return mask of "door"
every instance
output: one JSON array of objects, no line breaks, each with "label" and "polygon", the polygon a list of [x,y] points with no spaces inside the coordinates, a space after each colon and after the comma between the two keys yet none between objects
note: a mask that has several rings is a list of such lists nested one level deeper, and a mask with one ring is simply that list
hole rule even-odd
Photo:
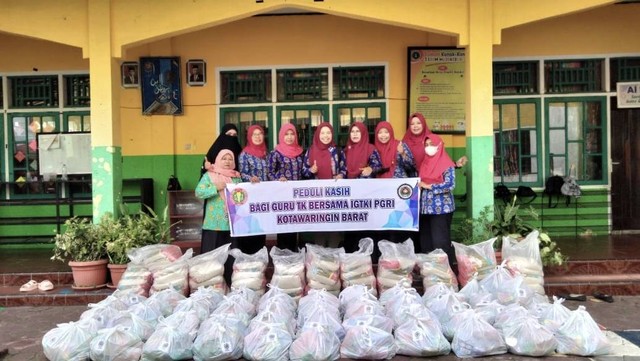
[{"label": "door", "polygon": [[637,185],[640,184],[640,167],[637,162],[640,157],[640,108],[630,108],[618,109],[616,98],[612,98],[611,110],[611,158],[612,164],[611,187],[612,219],[612,226],[614,231],[629,230],[640,230],[640,192]]}]

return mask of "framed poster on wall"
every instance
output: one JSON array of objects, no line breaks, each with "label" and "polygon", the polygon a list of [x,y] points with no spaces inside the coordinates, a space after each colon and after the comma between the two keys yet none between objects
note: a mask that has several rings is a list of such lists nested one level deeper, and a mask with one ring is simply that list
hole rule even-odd
[{"label": "framed poster on wall", "polygon": [[417,112],[422,113],[425,117],[429,128],[436,133],[464,133],[466,125],[465,114],[465,49],[451,48],[408,47],[408,115]]},{"label": "framed poster on wall", "polygon": [[142,110],[144,115],[179,115],[183,114],[180,74],[180,61],[179,57],[140,57],[141,75]]}]

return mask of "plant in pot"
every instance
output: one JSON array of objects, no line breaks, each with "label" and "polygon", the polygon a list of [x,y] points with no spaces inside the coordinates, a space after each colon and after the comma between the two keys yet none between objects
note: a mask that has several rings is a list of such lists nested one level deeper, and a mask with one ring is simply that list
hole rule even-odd
[{"label": "plant in pot", "polygon": [[[521,239],[537,228],[527,221],[537,221],[540,217],[533,207],[520,209],[520,204],[517,203],[517,197],[513,197],[511,201],[505,204],[501,202],[495,202],[493,211],[487,206],[480,212],[478,217],[472,219],[468,218],[452,227],[453,238],[461,243],[469,245],[478,243],[494,237],[498,238],[494,246],[497,250],[501,250],[502,239],[505,235],[517,239]],[[567,257],[561,251],[556,242],[552,241],[548,233],[538,229],[540,254],[543,266],[559,266],[567,262]]]},{"label": "plant in pot", "polygon": [[105,240],[100,233],[97,226],[92,223],[89,219],[75,216],[66,220],[64,224],[64,232],[56,234],[53,240],[54,243],[52,260],[67,261],[72,270],[74,282],[73,288],[80,289],[93,289],[102,287],[106,284],[107,272],[107,257],[106,253]]},{"label": "plant in pot", "polygon": [[119,219],[107,218],[102,220],[99,226],[103,228],[107,239],[106,244],[106,249],[109,260],[109,267],[111,274],[111,282],[110,287],[117,287],[120,278],[126,269],[129,261],[128,253],[130,250],[152,244],[165,243],[169,242],[169,233],[170,227],[167,222],[167,212],[166,208],[163,217],[159,217],[153,210],[147,207],[147,213],[141,211],[132,215],[127,213],[127,209],[122,206],[122,215]]}]

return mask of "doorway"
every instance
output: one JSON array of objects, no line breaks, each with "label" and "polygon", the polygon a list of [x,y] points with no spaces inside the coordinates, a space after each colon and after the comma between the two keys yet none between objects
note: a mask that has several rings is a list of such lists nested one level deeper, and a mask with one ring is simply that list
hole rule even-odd
[{"label": "doorway", "polygon": [[637,186],[640,182],[640,166],[637,161],[640,157],[640,108],[617,108],[617,101],[615,97],[611,99],[611,160],[612,164],[611,185],[612,231],[640,231],[640,191]]}]

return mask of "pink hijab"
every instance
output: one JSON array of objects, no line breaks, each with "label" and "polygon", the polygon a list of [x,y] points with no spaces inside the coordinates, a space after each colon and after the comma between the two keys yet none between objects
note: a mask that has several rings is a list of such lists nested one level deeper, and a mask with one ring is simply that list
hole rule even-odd
[{"label": "pink hijab", "polygon": [[434,156],[430,156],[426,155],[423,144],[422,154],[424,159],[420,166],[419,173],[420,179],[427,184],[439,184],[444,182],[443,174],[449,167],[455,167],[455,163],[451,159],[444,149],[444,143],[438,135],[434,134],[430,134],[426,137],[431,140],[433,146],[438,146],[438,150]]},{"label": "pink hijab", "polygon": [[262,126],[255,124],[249,127],[247,131],[246,140],[247,140],[246,145],[242,152],[244,152],[259,158],[265,158],[267,150],[265,140],[262,144],[258,145],[254,144],[252,139],[252,135],[255,130],[261,130],[264,135],[264,130]]},{"label": "pink hijab", "polygon": [[354,122],[350,128],[349,133],[354,126],[360,130],[361,136],[360,140],[356,143],[352,141],[350,135],[345,150],[347,169],[347,178],[352,179],[358,178],[358,177],[362,172],[361,168],[365,167],[369,164],[369,159],[375,148],[372,144],[369,143],[369,135],[366,126],[361,122]]},{"label": "pink hijab", "polygon": [[[432,134],[426,123],[424,116],[420,113],[414,113],[409,116],[407,126],[407,130],[403,138],[403,142],[408,146],[412,153],[415,160],[415,164],[417,169],[419,168],[422,163],[424,159],[425,154],[424,149],[424,143],[426,138],[428,134]],[[411,132],[410,127],[411,121],[414,117],[418,118],[422,124],[423,130],[420,134],[416,135]]]},{"label": "pink hijab", "polygon": [[[386,172],[378,174],[376,178],[392,178],[396,167],[396,158],[399,141],[395,139],[393,127],[388,121],[382,121],[377,124],[375,132],[375,146],[380,154],[383,168],[389,168]],[[380,142],[378,138],[378,134],[381,129],[387,129],[390,136],[389,142],[385,143]]]},{"label": "pink hijab", "polygon": [[[235,157],[232,151],[228,149],[222,149],[216,157],[215,162],[212,166],[210,170],[207,172],[212,182],[216,183],[217,182],[222,181],[226,183],[233,183],[232,178],[240,178],[240,173],[233,169],[224,169],[221,165],[221,161],[223,156],[229,154],[233,159],[232,165],[235,169]],[[222,199],[225,199],[225,192],[220,192],[219,194]]]},{"label": "pink hijab", "polygon": [[[275,149],[283,155],[288,158],[294,158],[298,156],[302,153],[303,149],[298,143],[298,136],[297,131],[295,127],[292,123],[286,123],[280,128],[278,139],[278,143]],[[286,144],[284,141],[285,134],[290,130],[292,130],[294,134],[294,143],[291,145]]]}]

